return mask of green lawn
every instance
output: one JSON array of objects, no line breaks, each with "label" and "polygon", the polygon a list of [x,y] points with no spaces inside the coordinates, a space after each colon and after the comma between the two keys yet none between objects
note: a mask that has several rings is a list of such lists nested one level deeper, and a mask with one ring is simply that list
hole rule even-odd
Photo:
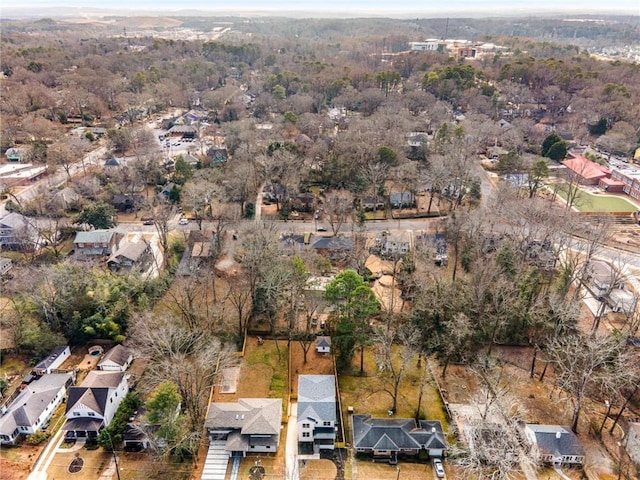
[{"label": "green lawn", "polygon": [[[581,190],[578,194],[573,206],[580,211],[585,212],[627,212],[631,213],[637,211],[638,208],[623,198],[611,196],[604,194],[592,194],[582,191]],[[557,194],[565,200],[567,198],[565,190],[560,189]]]}]

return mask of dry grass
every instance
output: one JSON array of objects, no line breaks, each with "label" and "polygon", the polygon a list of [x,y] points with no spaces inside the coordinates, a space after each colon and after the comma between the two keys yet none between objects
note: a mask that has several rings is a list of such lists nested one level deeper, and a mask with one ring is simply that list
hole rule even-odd
[{"label": "dry grass", "polygon": [[[427,464],[402,463],[396,466],[394,466],[384,463],[375,463],[371,461],[360,460],[357,464],[357,470],[358,478],[370,480],[391,480],[395,479],[406,480],[427,479],[436,478],[431,465]],[[449,477],[452,478],[459,478],[457,477]]]},{"label": "dry grass", "polygon": [[169,458],[169,462],[161,461],[157,461],[147,453],[122,452],[118,454],[118,459],[120,470],[120,476],[121,480],[147,480],[152,478],[155,480],[175,480],[188,479],[193,474],[195,464],[187,462],[183,463],[177,463],[174,458]]},{"label": "dry grass", "polygon": [[318,460],[309,460],[299,467],[300,480],[335,480],[337,473],[337,467],[332,461],[324,459]]},{"label": "dry grass", "polygon": [[[365,377],[354,375],[340,375],[339,380],[340,392],[344,418],[348,418],[346,410],[349,406],[354,407],[355,413],[370,414],[375,417],[387,417],[392,404],[392,396],[384,390],[385,386],[381,380],[375,376],[377,369],[374,356],[372,350],[368,348],[365,352]],[[395,418],[413,418],[417,407],[421,382],[423,386],[423,391],[420,414],[421,418],[441,421],[444,431],[448,431],[448,423],[437,390],[428,375],[423,375],[421,380],[421,372],[417,367],[417,356],[416,361],[411,363],[400,385]],[[359,351],[353,359],[353,372],[359,372]],[[350,443],[351,435],[350,431],[345,431],[346,439]],[[344,430],[350,430],[350,425],[348,421]]]},{"label": "dry grass", "polygon": [[30,470],[43,446],[36,447],[25,445],[20,447],[0,448],[0,477],[4,480],[24,480],[28,477]]},{"label": "dry grass", "polygon": [[329,354],[318,353],[315,348],[315,344],[312,343],[307,354],[307,364],[304,363],[303,349],[299,342],[295,341],[291,343],[291,361],[292,381],[291,390],[293,394],[297,394],[298,377],[300,374],[315,375],[335,375],[333,361],[333,357]]},{"label": "dry grass", "polygon": [[[109,465],[112,455],[100,449],[94,450],[88,450],[84,448],[76,452],[63,453],[61,452],[56,453],[50,465],[47,470],[47,478],[58,480],[75,480],[79,478],[97,478]],[[68,468],[71,462],[78,454],[85,462],[81,471],[74,474],[68,473]]]}]

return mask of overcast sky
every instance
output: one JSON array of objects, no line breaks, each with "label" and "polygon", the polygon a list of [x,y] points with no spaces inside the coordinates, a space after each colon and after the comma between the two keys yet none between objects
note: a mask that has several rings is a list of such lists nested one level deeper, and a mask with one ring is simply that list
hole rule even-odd
[{"label": "overcast sky", "polygon": [[206,1],[188,0],[111,0],[104,2],[98,2],[87,0],[33,0],[26,2],[22,0],[2,0],[2,8],[11,7],[29,8],[62,6],[133,10],[138,9],[168,10],[195,9],[223,11],[255,10],[268,11],[327,11],[335,15],[338,12],[358,12],[375,14],[421,12],[459,12],[467,10],[476,12],[483,11],[516,16],[519,12],[544,11],[573,11],[577,13],[586,13],[594,11],[628,12],[640,15],[640,0],[481,0],[450,0],[446,1],[410,0],[273,0],[210,0]]}]

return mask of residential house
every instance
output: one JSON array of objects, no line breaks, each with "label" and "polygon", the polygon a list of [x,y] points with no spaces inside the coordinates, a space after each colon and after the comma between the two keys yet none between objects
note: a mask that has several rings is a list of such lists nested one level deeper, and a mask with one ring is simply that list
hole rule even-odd
[{"label": "residential house", "polygon": [[168,182],[163,186],[158,195],[159,195],[161,199],[168,200],[170,196],[171,192],[176,186],[176,184],[172,182]]},{"label": "residential house", "polygon": [[376,238],[376,245],[379,252],[383,257],[396,257],[406,255],[410,250],[410,236],[407,234],[395,234],[393,235],[386,235]]},{"label": "residential house", "polygon": [[0,257],[0,277],[5,277],[12,268],[13,268],[13,264],[11,259],[4,257]]},{"label": "residential house", "polygon": [[316,250],[319,254],[327,256],[332,260],[339,260],[352,251],[354,247],[354,242],[352,238],[348,237],[318,237],[311,245],[312,248]]},{"label": "residential house", "polygon": [[216,166],[225,164],[228,160],[228,152],[226,148],[214,147],[208,149],[206,154],[209,165]]},{"label": "residential house", "polygon": [[68,345],[63,345],[57,347],[45,358],[36,365],[33,369],[34,375],[40,376],[52,373],[52,371],[58,368],[66,359],[70,357],[70,349]]},{"label": "residential house", "polygon": [[120,237],[117,232],[110,230],[94,230],[90,231],[82,231],[77,233],[73,243],[76,255],[83,258],[106,256],[111,255],[118,247]]},{"label": "residential house", "polygon": [[279,238],[279,250],[284,254],[291,255],[296,254],[304,250],[309,242],[305,242],[306,239],[304,234],[290,233],[288,234],[281,234]]},{"label": "residential house", "polygon": [[553,248],[552,241],[548,240],[532,240],[527,242],[525,248],[525,255],[529,260],[543,270],[551,270],[555,269],[558,259],[557,255]]},{"label": "residential house", "polygon": [[154,258],[150,243],[143,239],[136,241],[126,241],[121,243],[116,251],[115,250],[107,261],[107,265],[111,270],[116,271],[130,272],[134,269],[141,272],[146,272],[151,265]]},{"label": "residential house", "polygon": [[63,374],[52,374],[43,376],[25,386],[7,408],[3,406],[3,411],[0,417],[0,444],[14,444],[19,436],[32,434],[46,426],[57,407],[63,402],[68,387],[73,383],[73,375],[68,372]]},{"label": "residential house", "polygon": [[441,458],[447,449],[445,437],[440,421],[416,420],[412,419],[374,418],[370,415],[352,415],[353,432],[352,444],[357,453],[372,454],[374,458],[388,459],[392,463],[396,463],[398,455],[406,455],[413,456],[418,454],[422,450],[426,451],[428,456]]},{"label": "residential house", "polygon": [[638,465],[640,465],[640,423],[636,421],[628,422],[628,429],[627,436],[623,443],[625,446],[627,453],[632,460],[634,462]]},{"label": "residential house", "polygon": [[133,354],[129,349],[119,344],[109,350],[97,364],[97,369],[105,371],[126,371],[132,362],[133,360]]},{"label": "residential house", "polygon": [[123,449],[126,451],[131,451],[138,452],[147,449],[150,444],[149,436],[138,426],[128,422],[123,432]]},{"label": "residential house", "polygon": [[0,249],[5,250],[36,250],[39,244],[39,233],[34,220],[15,212],[8,214],[0,220]]},{"label": "residential house", "polygon": [[316,351],[319,353],[330,353],[331,351],[331,337],[329,336],[319,336],[315,338],[315,343]]},{"label": "residential house", "polygon": [[580,155],[569,153],[570,158],[561,162],[564,165],[576,175],[582,185],[598,185],[601,179],[611,177],[611,173],[607,168],[596,163]]},{"label": "residential house", "polygon": [[28,149],[22,148],[13,147],[6,150],[5,154],[7,161],[12,162],[18,162],[20,163],[26,160],[28,156]]},{"label": "residential house", "polygon": [[607,262],[595,260],[590,262],[587,268],[587,284],[590,288],[596,297],[605,297],[611,293],[614,289],[624,289],[625,285],[625,275],[620,271]]},{"label": "residential house", "polygon": [[415,195],[410,192],[394,192],[389,195],[389,199],[391,208],[398,209],[407,208],[411,208],[415,207],[416,203]]},{"label": "residential house", "polygon": [[539,459],[543,462],[557,467],[564,466],[580,465],[584,464],[585,454],[584,448],[576,436],[569,427],[553,425],[526,424],[524,431],[526,437],[532,446],[536,447]]},{"label": "residential house", "polygon": [[138,194],[118,194],[114,195],[111,203],[117,211],[122,212],[131,212],[139,209],[145,203],[145,199],[142,195]]},{"label": "residential house", "polygon": [[172,137],[176,138],[192,139],[196,138],[197,134],[197,130],[194,126],[190,125],[175,125],[168,130],[168,134]]},{"label": "residential house", "polygon": [[607,305],[615,312],[620,313],[631,314],[635,311],[638,299],[636,295],[629,290],[621,289],[613,289],[609,294],[607,298]]},{"label": "residential house", "polygon": [[82,197],[71,187],[67,187],[57,192],[56,192],[51,201],[52,206],[60,210],[68,211],[71,210],[79,210]]},{"label": "residential house", "polygon": [[241,398],[236,402],[216,402],[210,404],[205,423],[210,441],[225,441],[225,450],[229,456],[244,456],[248,453],[276,453],[279,443],[282,415],[282,399],[254,398]]},{"label": "residential house", "polygon": [[298,193],[293,199],[292,204],[292,208],[294,211],[307,212],[314,212],[316,205],[316,196],[312,193]]},{"label": "residential house", "polygon": [[115,170],[123,167],[126,166],[126,160],[123,158],[119,158],[114,157],[107,159],[104,164],[105,169]]},{"label": "residential house", "polygon": [[129,388],[125,372],[113,371],[90,371],[80,386],[74,386],[69,389],[65,416],[67,420],[62,428],[67,438],[96,438],[100,430],[110,424],[118,407],[128,392]]},{"label": "residential house", "polygon": [[361,201],[362,208],[366,211],[379,210],[384,209],[384,202],[381,197],[364,197]]},{"label": "residential house", "polygon": [[319,456],[320,450],[333,450],[335,446],[337,420],[335,375],[298,375],[298,388],[297,419],[299,454],[304,455],[310,455]]},{"label": "residential house", "polygon": [[431,250],[434,262],[437,266],[443,266],[447,265],[448,260],[446,236],[443,234],[437,234],[431,235],[423,233],[416,237],[415,244]]}]

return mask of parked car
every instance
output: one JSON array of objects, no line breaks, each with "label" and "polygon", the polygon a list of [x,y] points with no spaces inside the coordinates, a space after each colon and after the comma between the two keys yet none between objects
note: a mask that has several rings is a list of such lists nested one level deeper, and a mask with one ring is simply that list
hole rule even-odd
[{"label": "parked car", "polygon": [[323,227],[318,227],[317,230],[319,232],[327,232],[327,228]]},{"label": "parked car", "polygon": [[441,460],[437,458],[433,458],[433,463],[434,469],[438,478],[444,478],[445,476],[445,471]]},{"label": "parked car", "polygon": [[187,218],[181,218],[179,221],[179,225],[188,225],[189,221]]}]

